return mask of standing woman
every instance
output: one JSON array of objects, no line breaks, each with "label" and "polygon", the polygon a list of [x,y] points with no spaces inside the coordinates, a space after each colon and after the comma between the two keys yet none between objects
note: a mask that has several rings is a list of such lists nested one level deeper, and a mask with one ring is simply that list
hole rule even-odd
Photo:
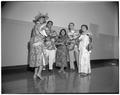
[{"label": "standing woman", "polygon": [[79,45],[79,52],[80,50],[79,55],[79,60],[78,73],[82,74],[83,75],[87,75],[91,73],[90,60],[90,54],[91,50],[89,48],[88,50],[89,43],[90,45],[90,40],[88,34],[88,26],[86,25],[82,25],[81,28],[82,31],[80,32],[82,32],[80,37],[79,38],[79,42],[80,40]]},{"label": "standing woman", "polygon": [[56,42],[57,49],[56,54],[56,66],[60,66],[62,68],[58,71],[61,72],[65,72],[64,69],[65,66],[66,68],[67,64],[67,45],[66,45],[68,37],[65,29],[61,29],[59,35],[59,36]]},{"label": "standing woman", "polygon": [[46,20],[48,19],[47,13],[46,15],[44,15],[40,13],[41,14],[39,14],[36,16],[34,21],[35,25],[33,30],[34,30],[32,34],[32,36],[30,40],[30,62],[29,66],[32,67],[36,68],[35,69],[34,76],[33,76],[34,78],[39,77],[37,78],[43,79],[41,75],[41,70],[42,72],[43,67],[45,64],[44,48],[44,39],[46,35],[45,30],[43,30],[43,28],[46,24]]}]

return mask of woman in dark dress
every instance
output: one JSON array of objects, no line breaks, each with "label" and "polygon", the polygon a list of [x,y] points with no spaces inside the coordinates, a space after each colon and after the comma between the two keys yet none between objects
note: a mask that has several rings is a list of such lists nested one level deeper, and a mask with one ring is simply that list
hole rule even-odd
[{"label": "woman in dark dress", "polygon": [[58,66],[62,68],[58,71],[61,72],[65,72],[64,69],[65,66],[66,68],[67,64],[67,45],[66,45],[68,38],[67,34],[65,29],[61,29],[59,35],[59,36],[56,42],[57,51],[56,52],[56,66]]}]

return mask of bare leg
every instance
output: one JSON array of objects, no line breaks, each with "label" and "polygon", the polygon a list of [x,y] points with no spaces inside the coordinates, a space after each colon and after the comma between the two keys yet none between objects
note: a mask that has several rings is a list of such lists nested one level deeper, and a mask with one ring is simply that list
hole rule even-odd
[{"label": "bare leg", "polygon": [[65,73],[64,66],[62,68],[62,72]]},{"label": "bare leg", "polygon": [[39,71],[38,69],[37,77],[39,77],[42,81],[43,77],[41,75],[41,74],[43,67],[44,66],[39,66]]},{"label": "bare leg", "polygon": [[38,71],[38,67],[36,67],[35,70],[33,78],[37,78],[36,77]]}]

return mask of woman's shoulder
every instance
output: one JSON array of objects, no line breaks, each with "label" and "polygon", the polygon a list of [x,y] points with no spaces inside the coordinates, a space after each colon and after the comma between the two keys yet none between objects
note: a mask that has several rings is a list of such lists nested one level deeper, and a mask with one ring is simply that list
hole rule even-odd
[{"label": "woman's shoulder", "polygon": [[82,33],[79,37],[79,38],[83,38],[84,36]]},{"label": "woman's shoulder", "polygon": [[83,37],[84,38],[89,38],[89,35],[88,34],[84,34]]}]

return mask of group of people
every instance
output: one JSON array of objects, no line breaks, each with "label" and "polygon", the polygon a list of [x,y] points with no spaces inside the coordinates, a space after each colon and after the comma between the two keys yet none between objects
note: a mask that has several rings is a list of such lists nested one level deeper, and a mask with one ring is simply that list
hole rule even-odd
[{"label": "group of people", "polygon": [[70,69],[74,70],[75,68],[74,61],[78,62],[77,63],[78,71],[81,75],[87,75],[91,73],[90,60],[90,55],[92,47],[91,42],[92,44],[92,39],[91,34],[88,30],[88,26],[86,25],[81,25],[81,29],[79,30],[75,30],[74,28],[75,24],[71,22],[68,26],[68,29],[61,29],[60,31],[56,31],[52,28],[53,24],[53,22],[49,20],[48,22],[49,17],[46,13],[45,15],[40,13],[35,17],[36,18],[32,21],[35,23],[30,40],[30,61],[29,66],[35,68],[34,76],[32,77],[36,78],[39,77],[37,78],[43,79],[42,75],[41,74],[42,71],[46,65],[49,65],[49,70],[53,70],[53,65],[55,62],[56,66],[59,66],[60,68],[59,72],[65,72],[64,69],[64,67],[68,67],[67,66],[68,61],[70,65]]}]

